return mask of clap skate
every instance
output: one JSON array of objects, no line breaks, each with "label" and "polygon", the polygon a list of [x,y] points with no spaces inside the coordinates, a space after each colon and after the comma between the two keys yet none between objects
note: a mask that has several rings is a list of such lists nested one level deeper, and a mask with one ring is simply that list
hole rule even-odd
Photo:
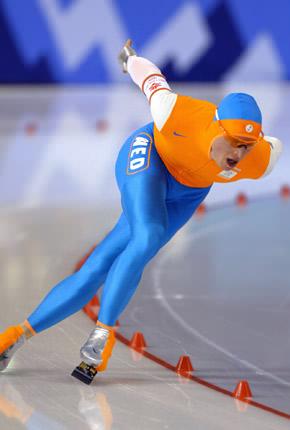
[{"label": "clap skate", "polygon": [[96,374],[105,370],[112,352],[115,342],[115,335],[113,329],[109,329],[99,323],[91,333],[87,341],[83,346],[80,351],[82,361],[79,366],[76,367],[72,373],[73,376],[87,384],[91,384]]},{"label": "clap skate", "polygon": [[25,340],[24,329],[20,326],[12,326],[5,330],[0,336],[0,372],[6,369],[12,357],[17,350],[24,344]]}]

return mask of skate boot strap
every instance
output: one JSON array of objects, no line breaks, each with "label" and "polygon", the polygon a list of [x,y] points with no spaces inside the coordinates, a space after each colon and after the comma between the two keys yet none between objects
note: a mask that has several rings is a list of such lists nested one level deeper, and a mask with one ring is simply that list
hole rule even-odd
[{"label": "skate boot strap", "polygon": [[110,331],[114,330],[114,326],[110,326],[103,323],[98,320],[96,323],[96,326],[99,327],[105,328],[106,330]]},{"label": "skate boot strap", "polygon": [[0,334],[0,354],[2,354],[6,349],[10,347],[17,342],[20,337],[24,334],[24,332],[23,328],[19,325],[18,326],[14,326],[10,327]]},{"label": "skate boot strap", "polygon": [[22,329],[24,330],[24,334],[26,339],[30,339],[32,336],[36,335],[36,333],[32,326],[30,324],[28,320],[25,320],[21,325]]},{"label": "skate boot strap", "polygon": [[97,366],[97,371],[101,372],[105,370],[106,370],[109,359],[111,357],[112,351],[116,341],[115,338],[115,334],[113,329],[112,328],[109,332],[108,338],[105,345],[104,349],[102,352],[102,362],[101,364]]}]

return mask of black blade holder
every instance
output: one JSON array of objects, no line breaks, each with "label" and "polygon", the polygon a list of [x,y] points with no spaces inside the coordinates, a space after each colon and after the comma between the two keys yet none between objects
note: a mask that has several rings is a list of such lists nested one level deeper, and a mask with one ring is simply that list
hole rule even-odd
[{"label": "black blade holder", "polygon": [[76,367],[73,371],[71,375],[87,385],[91,384],[94,378],[97,373],[97,369],[93,366],[91,366],[85,363],[86,362],[81,362],[79,366]]}]

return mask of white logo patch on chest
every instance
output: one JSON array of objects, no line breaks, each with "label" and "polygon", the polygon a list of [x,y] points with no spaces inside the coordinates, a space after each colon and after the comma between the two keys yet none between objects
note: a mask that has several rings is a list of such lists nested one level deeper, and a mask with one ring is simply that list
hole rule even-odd
[{"label": "white logo patch on chest", "polygon": [[218,176],[224,179],[230,180],[231,179],[237,175],[241,170],[236,168],[235,170],[224,170],[219,173]]}]

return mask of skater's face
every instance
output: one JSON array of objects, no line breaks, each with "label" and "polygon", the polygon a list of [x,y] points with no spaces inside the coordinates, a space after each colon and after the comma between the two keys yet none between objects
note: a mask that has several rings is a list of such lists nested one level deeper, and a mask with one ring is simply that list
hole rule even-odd
[{"label": "skater's face", "polygon": [[231,170],[252,150],[254,145],[249,145],[244,142],[237,141],[232,138],[223,136],[218,136],[213,140],[210,153],[212,158],[222,170]]}]

